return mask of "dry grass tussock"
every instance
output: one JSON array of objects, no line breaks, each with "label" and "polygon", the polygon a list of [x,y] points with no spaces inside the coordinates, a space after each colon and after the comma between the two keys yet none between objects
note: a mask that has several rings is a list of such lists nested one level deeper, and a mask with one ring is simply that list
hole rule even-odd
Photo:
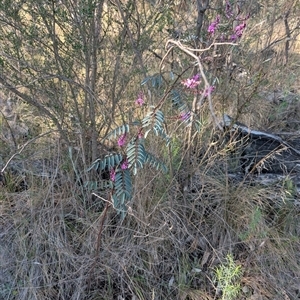
[{"label": "dry grass tussock", "polygon": [[[0,299],[185,299],[215,299],[221,297],[215,271],[225,260],[228,253],[232,253],[235,263],[241,266],[242,275],[239,281],[241,288],[238,299],[296,299],[299,295],[300,227],[299,200],[292,187],[282,181],[269,187],[254,185],[250,183],[231,181],[224,168],[224,155],[216,150],[215,154],[193,166],[197,172],[189,191],[183,193],[176,179],[144,169],[135,180],[136,193],[131,204],[130,214],[122,221],[110,206],[104,224],[99,252],[97,252],[97,240],[103,215],[104,201],[98,198],[91,198],[89,191],[82,192],[81,187],[74,185],[71,175],[57,186],[53,177],[41,184],[40,180],[32,179],[28,190],[16,193],[2,187],[0,203],[1,217],[0,254]],[[105,192],[99,192],[100,197],[106,198]],[[60,164],[66,163],[61,159]]]}]

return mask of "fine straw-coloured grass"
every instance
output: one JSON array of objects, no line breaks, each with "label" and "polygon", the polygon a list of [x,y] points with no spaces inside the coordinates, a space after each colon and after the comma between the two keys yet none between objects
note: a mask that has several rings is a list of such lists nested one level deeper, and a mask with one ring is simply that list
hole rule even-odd
[{"label": "fine straw-coloured grass", "polygon": [[[218,150],[209,150],[219,152],[193,166],[197,173],[191,189],[184,194],[177,179],[149,170],[142,170],[135,180],[135,193],[128,216],[123,221],[110,206],[104,224],[99,252],[97,252],[97,240],[103,215],[104,200],[81,196],[81,189],[73,183],[70,176],[63,180],[61,185],[53,185],[57,179],[49,178],[42,183],[34,178],[28,190],[16,193],[3,188],[1,192],[1,262],[0,290],[2,299],[117,299],[121,297],[128,299],[214,299],[217,290],[214,269],[224,262],[228,253],[232,253],[235,262],[241,266],[243,274],[240,280],[242,291],[238,299],[251,299],[256,296],[265,299],[280,299],[286,294],[291,300],[296,294],[299,271],[299,210],[284,184],[269,187],[231,182],[224,171],[220,171],[219,158],[225,156]],[[102,197],[105,201],[105,193],[100,193]]]}]

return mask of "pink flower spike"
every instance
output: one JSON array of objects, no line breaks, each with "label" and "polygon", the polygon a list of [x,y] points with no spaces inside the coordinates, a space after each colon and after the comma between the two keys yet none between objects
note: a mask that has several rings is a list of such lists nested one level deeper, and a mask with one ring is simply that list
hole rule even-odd
[{"label": "pink flower spike", "polygon": [[187,80],[182,81],[182,84],[186,87],[192,89],[198,86],[200,82],[200,76],[201,75],[197,74],[195,75],[191,78],[185,79]]},{"label": "pink flower spike", "polygon": [[246,28],[246,23],[244,22],[235,27],[235,35],[240,38],[241,37],[243,33],[245,28]]},{"label": "pink flower spike", "polygon": [[211,86],[205,90],[204,93],[204,97],[206,97],[210,95],[215,89],[215,86]]},{"label": "pink flower spike", "polygon": [[216,30],[219,24],[220,20],[220,16],[219,15],[215,18],[217,19],[211,23],[208,28],[208,32],[212,34],[214,34],[214,33]]},{"label": "pink flower spike", "polygon": [[184,112],[180,113],[180,118],[182,121],[186,121],[190,118],[191,114],[191,113],[189,110],[188,112]]},{"label": "pink flower spike", "polygon": [[144,137],[142,130],[141,128],[138,133],[138,139],[140,139]]},{"label": "pink flower spike", "polygon": [[235,34],[231,35],[230,39],[232,42],[236,42],[238,38],[239,37]]},{"label": "pink flower spike", "polygon": [[198,82],[200,78],[200,74],[197,74],[193,76],[192,79],[193,80],[197,81]]},{"label": "pink flower spike", "polygon": [[141,106],[144,104],[143,94],[141,93],[140,92],[138,98],[135,102],[135,104]]},{"label": "pink flower spike", "polygon": [[128,169],[129,163],[127,159],[126,160],[122,162],[121,167],[122,170],[124,170]]},{"label": "pink flower spike", "polygon": [[118,140],[118,146],[120,147],[124,146],[126,139],[126,134],[123,134],[123,136],[122,134]]},{"label": "pink flower spike", "polygon": [[110,180],[114,182],[115,181],[116,173],[114,168],[111,168],[110,173]]}]

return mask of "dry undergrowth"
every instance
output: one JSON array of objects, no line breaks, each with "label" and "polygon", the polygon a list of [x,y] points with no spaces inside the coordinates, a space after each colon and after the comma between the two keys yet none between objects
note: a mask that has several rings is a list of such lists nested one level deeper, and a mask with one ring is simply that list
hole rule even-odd
[{"label": "dry undergrowth", "polygon": [[[224,156],[221,151],[204,161],[200,161],[198,166],[192,166],[198,171],[193,186],[186,194],[176,187],[174,179],[147,171],[140,173],[135,182],[136,193],[131,204],[130,214],[122,222],[111,207],[104,223],[99,254],[95,251],[104,203],[101,199],[89,197],[90,192],[81,190],[69,177],[60,185],[55,184],[56,179],[49,177],[42,182],[33,178],[28,190],[16,193],[4,187],[1,191],[1,229],[0,242],[1,252],[0,295],[1,299],[171,299],[217,299],[217,285],[214,270],[225,258],[228,253],[232,253],[236,263],[242,267],[241,290],[239,299],[296,299],[299,295],[300,228],[299,199],[292,186],[281,182],[269,187],[253,185],[230,180],[218,162]],[[104,200],[106,193],[98,193]],[[59,161],[63,163],[62,154]]]}]

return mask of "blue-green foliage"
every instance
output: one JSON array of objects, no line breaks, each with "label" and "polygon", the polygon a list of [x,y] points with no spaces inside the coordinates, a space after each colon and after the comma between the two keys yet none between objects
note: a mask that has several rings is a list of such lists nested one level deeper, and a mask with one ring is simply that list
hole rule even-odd
[{"label": "blue-green foliage", "polygon": [[93,169],[98,171],[109,170],[118,166],[123,159],[123,158],[122,154],[118,153],[115,153],[107,155],[102,159],[99,159],[95,160],[91,166],[87,171],[89,171]]},{"label": "blue-green foliage", "polygon": [[129,125],[127,124],[125,124],[116,128],[108,134],[106,138],[109,139],[116,138],[116,137],[124,134],[129,132]]},{"label": "blue-green foliage", "polygon": [[146,157],[146,153],[144,145],[144,139],[140,138],[133,138],[127,146],[126,151],[126,153],[129,165],[129,168],[132,169],[133,174],[136,175],[139,168],[143,168],[144,163],[145,165]]},{"label": "blue-green foliage", "polygon": [[106,180],[104,179],[100,181],[90,181],[85,183],[84,186],[87,190],[95,190],[99,189],[102,190],[111,189],[113,188],[113,184],[111,180]]},{"label": "blue-green foliage", "polygon": [[125,216],[127,211],[127,207],[126,204],[131,200],[133,191],[132,184],[132,178],[129,169],[125,169],[125,170],[119,168],[116,173],[114,184],[114,188],[112,198],[113,205],[115,209],[116,209],[118,213],[121,213],[123,219]]},{"label": "blue-green foliage", "polygon": [[170,140],[164,129],[164,114],[160,111],[151,106],[151,110],[141,122],[137,121],[130,124],[131,125],[126,124],[118,127],[113,130],[107,135],[107,139],[117,138],[123,135],[128,135],[130,131],[130,127],[134,126],[138,127],[138,134],[132,137],[125,147],[120,149],[120,153],[113,153],[105,156],[104,158],[95,160],[92,165],[88,170],[106,171],[110,171],[111,175],[110,180],[100,180],[106,182],[98,186],[105,188],[106,187],[112,190],[112,203],[115,209],[124,217],[126,216],[128,202],[132,199],[133,191],[133,186],[132,182],[133,178],[137,173],[139,169],[143,168],[145,163],[159,171],[167,172],[167,166],[152,154],[146,151],[145,146],[145,139],[151,130],[158,136],[162,137],[166,144],[168,144]]},{"label": "blue-green foliage", "polygon": [[156,75],[148,76],[141,82],[141,85],[145,85],[146,83],[150,81],[153,88],[158,89],[162,86],[163,82],[163,79],[161,74],[154,74]]},{"label": "blue-green foliage", "polygon": [[[154,155],[148,152],[145,148],[145,139],[152,133],[164,141],[167,147],[171,141],[166,131],[165,117],[161,108],[165,100],[172,102],[172,107],[178,111],[177,118],[187,125],[190,124],[191,116],[191,112],[188,103],[182,98],[182,92],[172,88],[169,96],[162,99],[158,106],[149,106],[149,111],[141,121],[135,121],[129,124],[125,124],[117,127],[108,134],[106,138],[110,140],[120,138],[128,141],[126,145],[120,145],[120,153],[116,153],[108,155],[101,159],[97,159],[92,165],[89,170],[94,169],[101,171],[110,171],[110,176],[109,185],[107,182],[101,186],[107,186],[112,192],[112,203],[115,209],[124,216],[126,215],[128,202],[132,199],[133,191],[133,176],[137,175],[138,171],[143,168],[146,164],[157,170],[166,173],[167,169],[166,165],[158,158]],[[157,74],[147,77],[142,81],[141,86],[147,84],[149,89],[151,87],[156,90],[164,88],[164,81],[162,75]],[[174,74],[171,74],[171,80],[174,80]],[[138,130],[133,130],[134,126]]]},{"label": "blue-green foliage", "polygon": [[[103,159],[99,159],[95,160],[87,171],[95,170],[99,172],[101,174],[102,170],[106,172],[119,166],[122,160],[123,160],[123,156],[119,153],[111,153],[113,154],[106,155]],[[114,186],[112,180],[103,179],[98,181],[88,182],[84,186],[90,190],[100,189],[101,190],[109,189],[113,189]]]},{"label": "blue-green foliage", "polygon": [[160,110],[156,109],[152,106],[147,114],[142,121],[142,127],[146,130],[145,133],[145,138],[147,138],[148,134],[152,129],[156,136],[159,136],[165,140],[167,146],[171,140],[165,131],[164,124],[165,121],[163,112]]},{"label": "blue-green foliage", "polygon": [[180,112],[185,112],[189,111],[189,108],[187,104],[182,98],[182,96],[177,90],[173,89],[171,92],[171,99],[173,108],[177,109]]},{"label": "blue-green foliage", "polygon": [[146,163],[150,165],[154,168],[158,170],[160,170],[165,173],[167,173],[168,170],[165,164],[160,160],[156,157],[150,153],[147,152],[146,155],[146,159],[145,163]]},{"label": "blue-green foliage", "polygon": [[178,108],[185,104],[182,99],[182,97],[178,90],[173,89],[171,92],[171,97],[172,105],[174,108]]}]

